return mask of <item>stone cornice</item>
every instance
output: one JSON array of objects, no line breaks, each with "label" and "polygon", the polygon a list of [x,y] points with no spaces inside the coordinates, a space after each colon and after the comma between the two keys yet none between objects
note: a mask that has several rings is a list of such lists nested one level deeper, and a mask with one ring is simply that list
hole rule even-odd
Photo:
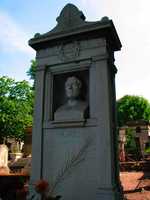
[{"label": "stone cornice", "polygon": [[60,15],[57,19],[58,24],[55,28],[50,31],[46,33],[41,35],[40,33],[35,34],[35,37],[29,40],[29,45],[36,50],[38,50],[46,47],[55,45],[59,43],[61,41],[71,40],[75,38],[78,40],[80,40],[85,37],[90,38],[94,37],[96,38],[105,36],[107,40],[110,44],[113,50],[116,51],[121,49],[121,43],[118,36],[112,20],[109,20],[108,17],[103,17],[100,21],[94,22],[86,22],[83,13],[77,9],[74,5],[70,4],[67,4],[62,11]]}]

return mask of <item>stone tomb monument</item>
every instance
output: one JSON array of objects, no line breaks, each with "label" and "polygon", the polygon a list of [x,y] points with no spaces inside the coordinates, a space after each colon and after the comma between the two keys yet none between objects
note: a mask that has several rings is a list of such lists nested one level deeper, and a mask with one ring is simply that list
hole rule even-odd
[{"label": "stone tomb monument", "polygon": [[57,19],[57,24],[55,28],[44,34],[37,33],[34,38],[29,41],[29,45],[36,50],[36,59],[38,64],[36,72],[36,80],[35,85],[36,95],[33,132],[32,145],[32,164],[31,183],[41,179],[45,179],[49,181],[52,193],[55,195],[61,195],[63,200],[116,200],[122,198],[119,180],[117,148],[118,138],[116,131],[115,102],[115,78],[116,68],[114,65],[114,51],[120,50],[121,44],[118,36],[112,21],[105,17],[97,22],[87,22],[82,12],[72,4],[67,4],[63,9]]}]

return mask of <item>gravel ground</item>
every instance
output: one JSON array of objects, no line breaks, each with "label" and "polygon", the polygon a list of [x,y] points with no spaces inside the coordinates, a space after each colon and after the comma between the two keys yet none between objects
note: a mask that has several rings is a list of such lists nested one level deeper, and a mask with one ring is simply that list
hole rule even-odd
[{"label": "gravel ground", "polygon": [[125,194],[125,196],[127,199],[128,200],[150,200],[150,191],[145,191],[143,192],[138,192],[129,194]]},{"label": "gravel ground", "polygon": [[123,188],[125,195],[125,196],[127,199],[128,200],[150,200],[150,172],[145,172],[147,173],[141,172],[121,172],[120,174],[120,178]]}]

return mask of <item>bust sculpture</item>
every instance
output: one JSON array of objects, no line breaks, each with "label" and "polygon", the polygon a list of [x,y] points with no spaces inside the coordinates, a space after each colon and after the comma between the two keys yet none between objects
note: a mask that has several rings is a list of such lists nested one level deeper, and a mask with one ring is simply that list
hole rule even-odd
[{"label": "bust sculpture", "polygon": [[74,76],[70,77],[68,77],[65,83],[65,90],[67,98],[67,102],[63,105],[58,108],[54,114],[54,120],[59,121],[79,121],[85,119],[85,117],[87,110],[88,106],[87,102],[80,99],[80,96],[82,84],[80,80]]}]

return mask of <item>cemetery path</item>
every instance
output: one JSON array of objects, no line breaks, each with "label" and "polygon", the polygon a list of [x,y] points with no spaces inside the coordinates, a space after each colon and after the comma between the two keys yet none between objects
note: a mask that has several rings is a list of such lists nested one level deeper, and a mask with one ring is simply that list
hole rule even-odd
[{"label": "cemetery path", "polygon": [[128,200],[150,200],[150,172],[145,172],[139,171],[141,172],[121,172],[120,174],[120,178],[123,188],[125,196],[127,199]]}]

